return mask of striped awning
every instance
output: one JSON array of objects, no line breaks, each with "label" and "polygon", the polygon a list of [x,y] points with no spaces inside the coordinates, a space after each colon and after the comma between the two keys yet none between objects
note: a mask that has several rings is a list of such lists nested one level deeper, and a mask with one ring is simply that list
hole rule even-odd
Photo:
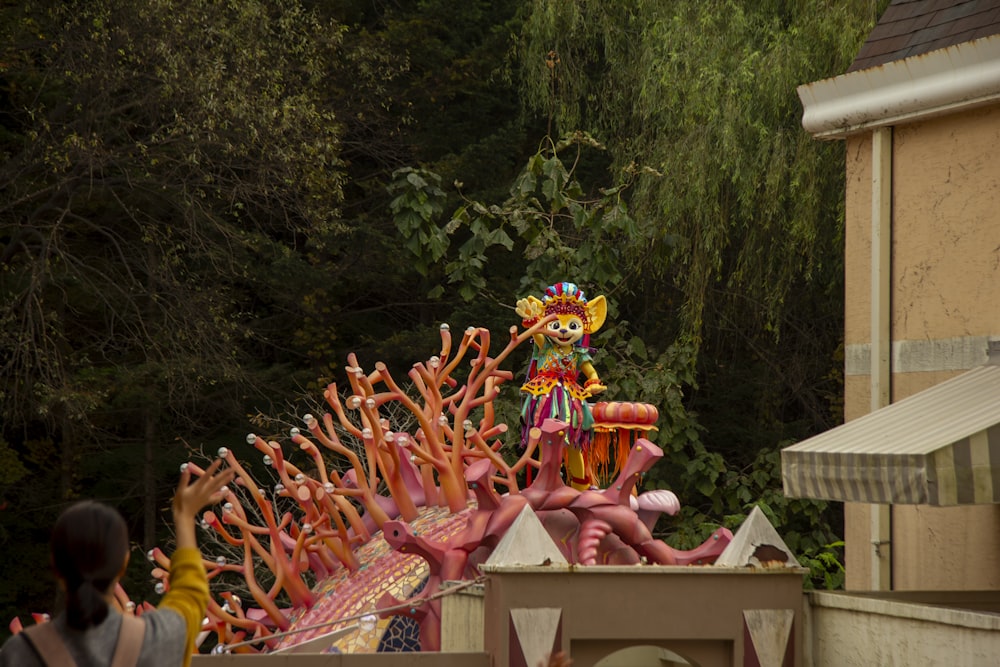
[{"label": "striped awning", "polygon": [[794,497],[887,504],[924,504],[941,506],[1000,503],[1000,364],[989,364],[971,370],[900,401],[782,450],[782,475],[785,495]]}]

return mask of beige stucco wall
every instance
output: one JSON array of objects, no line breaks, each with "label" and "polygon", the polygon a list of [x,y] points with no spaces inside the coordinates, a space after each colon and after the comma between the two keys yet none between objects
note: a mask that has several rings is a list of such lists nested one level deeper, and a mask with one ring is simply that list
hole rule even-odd
[{"label": "beige stucco wall", "polygon": [[1000,108],[993,107],[895,129],[894,135],[893,278],[894,285],[893,319],[894,339],[939,338],[1000,333],[1000,270],[1000,112]]},{"label": "beige stucco wall", "polygon": [[[893,128],[893,195],[891,331],[892,341],[912,343],[908,349],[932,348],[936,341],[1000,336],[1000,107],[990,107]],[[967,589],[1000,588],[1000,507],[922,508],[895,506],[893,512],[893,586],[898,589]],[[845,344],[849,350],[866,345],[870,339],[870,306],[871,134],[847,138],[845,246]],[[869,587],[871,544],[868,506],[848,503],[845,507],[847,589],[862,590]],[[960,370],[915,370],[898,360],[892,376],[892,400],[899,400],[952,376]],[[845,384],[845,419],[851,420],[870,411],[869,376],[848,369]]]}]

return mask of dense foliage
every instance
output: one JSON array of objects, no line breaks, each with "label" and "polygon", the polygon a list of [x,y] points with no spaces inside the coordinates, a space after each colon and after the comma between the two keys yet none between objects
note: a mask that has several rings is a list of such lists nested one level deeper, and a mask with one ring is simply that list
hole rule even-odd
[{"label": "dense foliage", "polygon": [[[81,496],[104,498],[122,507],[143,547],[164,540],[161,510],[187,450],[238,442],[252,416],[298,410],[300,395],[335,377],[347,351],[402,369],[434,348],[438,322],[484,325],[500,333],[515,322],[514,299],[566,278],[610,299],[612,317],[594,343],[611,398],[655,403],[663,415],[656,440],[669,454],[646,484],[672,487],[685,504],[683,517],[663,526],[673,544],[689,546],[719,522],[733,523],[759,502],[796,550],[835,574],[837,518],[824,504],[784,499],[780,492],[778,451],[783,444],[828,428],[840,419],[842,147],[814,141],[800,129],[795,87],[845,70],[878,13],[871,0],[788,2],[550,2],[407,0],[389,5],[309,1],[107,0],[38,3],[21,0],[0,7],[0,375],[0,542],[4,549],[0,615],[50,607],[51,582],[28,574],[44,571],[47,527],[64,501]],[[516,414],[517,391],[511,388],[501,409]],[[134,589],[144,586],[141,559],[136,558]]]},{"label": "dense foliage", "polygon": [[[698,524],[725,515],[742,516],[748,503],[759,502],[798,553],[823,554],[837,531],[837,519],[824,504],[784,499],[774,481],[780,477],[779,447],[835,425],[840,419],[843,145],[817,142],[801,130],[796,86],[844,71],[876,18],[879,7],[872,2],[652,2],[635,0],[611,3],[533,3],[520,46],[522,61],[546,62],[525,82],[526,98],[536,109],[548,109],[557,127],[588,130],[607,144],[613,174],[626,174],[647,166],[663,176],[638,180],[628,204],[638,230],[627,244],[616,243],[624,257],[626,289],[616,295],[629,329],[614,335],[638,337],[645,357],[630,361],[673,367],[683,358],[686,396],[659,441],[668,451],[669,464],[655,469],[656,483],[665,483],[689,503],[672,539],[685,540],[684,532],[706,533]],[[664,387],[655,387],[658,374],[644,374],[637,394],[663,406]]]}]

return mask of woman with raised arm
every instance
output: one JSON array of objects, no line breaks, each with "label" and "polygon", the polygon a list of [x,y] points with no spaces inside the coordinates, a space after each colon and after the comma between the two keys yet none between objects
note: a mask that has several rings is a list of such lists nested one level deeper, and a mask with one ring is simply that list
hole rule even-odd
[{"label": "woman with raised arm", "polygon": [[8,640],[0,650],[0,667],[68,667],[88,665],[95,667],[165,667],[188,666],[206,609],[209,596],[208,585],[195,534],[196,515],[204,506],[221,501],[223,487],[234,478],[232,469],[218,471],[222,461],[216,459],[194,483],[190,483],[191,472],[185,468],[173,500],[176,546],[170,565],[170,588],[155,611],[140,616],[118,613],[113,596],[114,589],[128,562],[128,533],[124,520],[116,510],[93,501],[78,502],[64,511],[53,528],[50,544],[53,568],[65,593],[66,609],[50,622],[33,626]]}]

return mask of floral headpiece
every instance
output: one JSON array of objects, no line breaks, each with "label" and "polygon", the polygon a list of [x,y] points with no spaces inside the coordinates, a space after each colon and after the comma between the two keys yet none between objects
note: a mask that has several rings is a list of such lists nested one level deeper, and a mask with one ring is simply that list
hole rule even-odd
[{"label": "floral headpiece", "polygon": [[587,300],[584,293],[575,283],[561,282],[547,288],[543,300],[545,315],[556,314],[571,314],[580,318],[586,328],[588,321],[586,308]]}]

